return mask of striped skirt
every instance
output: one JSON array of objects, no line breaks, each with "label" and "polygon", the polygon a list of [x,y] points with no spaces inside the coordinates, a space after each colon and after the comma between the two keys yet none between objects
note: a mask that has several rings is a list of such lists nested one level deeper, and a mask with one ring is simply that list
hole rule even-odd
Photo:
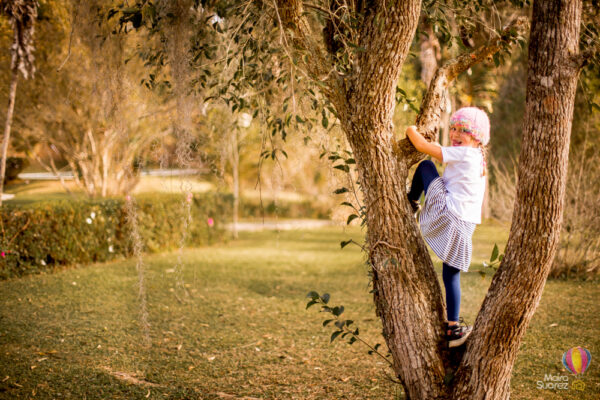
[{"label": "striped skirt", "polygon": [[440,177],[433,180],[427,190],[424,207],[419,215],[419,221],[422,234],[425,240],[440,259],[448,265],[466,272],[469,268],[472,254],[472,237],[476,224],[462,220],[448,209],[446,201],[446,191],[443,179]]}]

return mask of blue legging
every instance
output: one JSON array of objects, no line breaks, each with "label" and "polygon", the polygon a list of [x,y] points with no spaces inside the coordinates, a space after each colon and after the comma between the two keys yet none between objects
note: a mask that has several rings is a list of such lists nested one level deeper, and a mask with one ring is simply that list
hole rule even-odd
[{"label": "blue legging", "polygon": [[[447,317],[448,321],[458,321],[459,317],[461,289],[460,288],[460,270],[443,262],[443,268],[442,275],[446,293]],[[436,167],[432,161],[426,160],[419,164],[414,174],[410,191],[408,195],[409,200],[414,200],[418,201],[422,193],[426,192],[431,182],[439,176]]]},{"label": "blue legging", "polygon": [[447,317],[448,321],[459,321],[460,301],[461,294],[460,281],[460,270],[445,263],[443,263],[442,275],[446,293]]},{"label": "blue legging", "polygon": [[407,196],[408,196],[409,200],[418,201],[422,193],[425,192],[426,193],[429,186],[431,182],[435,179],[439,177],[437,170],[433,162],[429,160],[425,160],[419,164],[414,174],[412,182],[411,189]]}]

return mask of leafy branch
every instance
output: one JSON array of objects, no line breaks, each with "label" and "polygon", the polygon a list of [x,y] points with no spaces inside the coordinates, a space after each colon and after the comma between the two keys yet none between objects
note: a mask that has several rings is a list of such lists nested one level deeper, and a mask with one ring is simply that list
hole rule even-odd
[{"label": "leafy branch", "polygon": [[[483,263],[483,267],[485,268],[489,268],[494,270],[494,274],[496,272],[500,264],[504,258],[504,253],[500,253],[499,250],[498,246],[495,242],[489,261],[484,261]],[[479,272],[482,277],[485,277],[486,273],[484,270],[480,270]]]},{"label": "leafy branch", "polygon": [[358,327],[350,327],[355,326],[353,320],[347,320],[340,318],[344,311],[344,305],[332,307],[328,305],[331,296],[327,293],[320,295],[317,291],[312,291],[307,294],[307,298],[310,298],[306,306],[307,309],[314,305],[321,305],[321,312],[330,313],[333,317],[325,319],[322,323],[323,327],[327,326],[332,323],[335,326],[336,330],[332,332],[330,339],[330,344],[338,337],[342,339],[348,338],[348,344],[351,345],[358,341],[364,345],[369,349],[367,353],[370,355],[376,354],[384,360],[391,366],[394,364],[383,354],[379,350],[381,344],[379,343],[372,345],[367,342],[360,337],[360,332]]}]

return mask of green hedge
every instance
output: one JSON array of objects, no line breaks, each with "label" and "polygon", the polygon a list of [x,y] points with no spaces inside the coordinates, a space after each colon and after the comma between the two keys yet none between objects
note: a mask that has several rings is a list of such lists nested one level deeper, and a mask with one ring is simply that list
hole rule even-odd
[{"label": "green hedge", "polygon": [[[5,203],[0,211],[1,234],[0,241],[0,279],[41,272],[65,265],[107,261],[132,254],[131,232],[126,216],[125,199],[105,199],[96,201],[82,200],[37,202],[25,205]],[[135,197],[138,226],[144,245],[144,251],[155,252],[176,248],[180,245],[186,212],[185,201],[180,195],[154,194]],[[186,245],[196,246],[221,241],[225,238],[224,224],[230,220],[232,196],[211,194],[195,194],[191,206],[192,221],[186,231],[187,238]],[[214,225],[209,227],[208,218],[213,218]]]},{"label": "green hedge", "polygon": [[280,200],[276,202],[271,200],[263,201],[262,206],[259,199],[246,199],[242,198],[240,202],[240,216],[246,218],[251,217],[255,218],[265,216],[265,217],[298,218],[330,219],[331,209],[326,205],[319,204],[306,200],[299,202],[282,201]]}]

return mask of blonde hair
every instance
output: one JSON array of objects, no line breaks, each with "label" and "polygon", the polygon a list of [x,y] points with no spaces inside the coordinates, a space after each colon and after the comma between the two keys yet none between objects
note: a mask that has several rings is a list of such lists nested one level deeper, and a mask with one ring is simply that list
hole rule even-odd
[{"label": "blonde hair", "polygon": [[478,146],[481,151],[483,160],[482,169],[482,175],[480,176],[486,176],[487,174],[487,165],[488,151],[488,147],[479,142]]}]

